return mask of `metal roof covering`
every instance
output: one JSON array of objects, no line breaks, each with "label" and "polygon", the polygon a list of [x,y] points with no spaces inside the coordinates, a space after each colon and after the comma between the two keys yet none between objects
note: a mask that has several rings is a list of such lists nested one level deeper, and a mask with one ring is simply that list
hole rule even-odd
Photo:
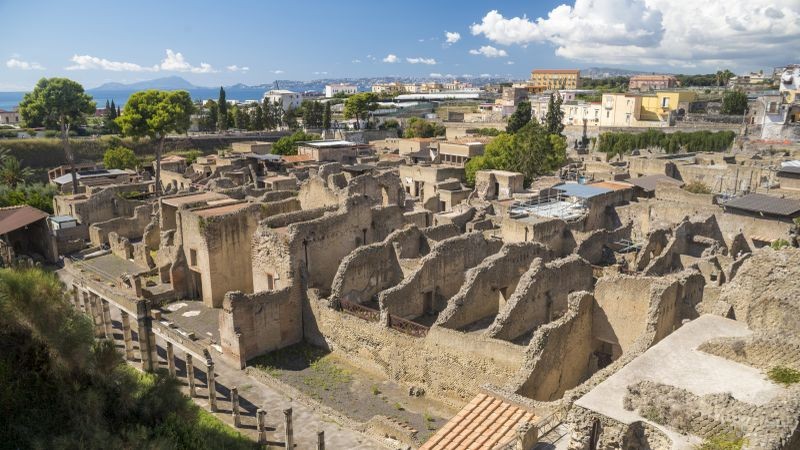
[{"label": "metal roof covering", "polygon": [[787,165],[781,167],[778,172],[780,174],[793,174],[800,175],[800,166]]},{"label": "metal roof covering", "polygon": [[355,142],[348,141],[344,140],[324,140],[320,141],[313,141],[303,142],[302,145],[316,147],[320,148],[335,147],[349,147],[362,145]]},{"label": "metal roof covering", "polygon": [[6,234],[28,225],[44,218],[48,217],[48,214],[36,208],[26,205],[22,205],[3,208],[0,208],[0,235]]},{"label": "metal roof covering", "polygon": [[266,161],[277,162],[282,160],[282,156],[274,154],[262,154],[250,153],[245,155],[246,158],[261,160]]},{"label": "metal roof covering", "polygon": [[658,183],[667,183],[679,186],[685,184],[681,181],[665,175],[655,174],[657,175],[651,175],[630,179],[625,181],[641,188],[645,191],[650,192],[655,191],[656,187]]},{"label": "metal roof covering", "polygon": [[75,221],[77,221],[77,219],[71,216],[67,215],[60,215],[58,216],[51,216],[50,219],[52,222],[59,223],[65,223]]},{"label": "metal roof covering", "polygon": [[[78,180],[94,178],[115,176],[127,174],[134,174],[135,172],[127,170],[117,169],[99,169],[97,170],[78,172],[77,177]],[[68,173],[51,180],[55,183],[61,185],[73,182],[72,179],[71,173]]]},{"label": "metal roof covering", "polygon": [[613,190],[601,187],[595,187],[591,185],[572,183],[565,183],[552,187],[567,194],[565,195],[581,198],[589,198],[604,194],[612,191]]},{"label": "metal roof covering", "polygon": [[791,199],[782,198],[756,193],[752,193],[727,201],[722,205],[726,208],[732,208],[747,211],[767,214],[779,216],[792,216],[800,211],[800,201]]}]

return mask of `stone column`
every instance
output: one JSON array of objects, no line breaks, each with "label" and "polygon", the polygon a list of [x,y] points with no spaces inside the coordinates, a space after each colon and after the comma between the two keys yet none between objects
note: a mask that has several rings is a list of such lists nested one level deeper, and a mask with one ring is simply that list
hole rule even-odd
[{"label": "stone column", "polygon": [[98,338],[104,338],[106,335],[106,330],[105,317],[103,311],[103,300],[97,295],[91,294],[93,304],[93,308],[95,315],[95,322],[96,326],[95,333]]},{"label": "stone column", "polygon": [[174,352],[174,348],[172,342],[166,341],[167,358],[168,368],[170,376],[175,377],[176,375],[175,359]]},{"label": "stone column", "polygon": [[192,355],[187,353],[185,358],[186,362],[186,367],[188,383],[189,385],[190,397],[195,397],[195,385],[194,372],[193,359]]},{"label": "stone column", "polygon": [[84,298],[87,308],[87,312],[92,321],[95,337],[99,337],[104,334],[100,332],[100,328],[98,324],[98,315],[96,309],[95,295],[91,293],[86,291]]},{"label": "stone column", "polygon": [[231,398],[231,406],[233,422],[235,427],[240,427],[241,423],[239,409],[239,404],[238,387],[232,387],[230,392]]},{"label": "stone column", "polygon": [[79,311],[80,311],[80,303],[78,291],[77,286],[73,285],[72,288],[71,296],[72,298],[72,302],[75,308]]},{"label": "stone column", "polygon": [[132,339],[132,334],[130,322],[130,318],[129,314],[125,311],[121,310],[121,318],[125,351],[125,356],[126,360],[133,360],[134,354]]},{"label": "stone column", "polygon": [[106,300],[100,299],[102,306],[102,310],[103,320],[105,327],[104,329],[106,338],[109,339],[114,340],[113,327],[113,323],[111,318],[110,309],[110,303]]},{"label": "stone column", "polygon": [[155,341],[155,335],[152,330],[150,318],[146,316],[137,318],[137,326],[138,338],[142,368],[145,372],[152,372],[158,368],[158,364]]},{"label": "stone column", "polygon": [[213,413],[217,411],[216,393],[215,377],[214,370],[214,364],[212,360],[207,360],[206,367],[208,394],[210,409]]},{"label": "stone column", "polygon": [[325,450],[325,444],[324,431],[318,431],[317,434],[317,450]]},{"label": "stone column", "polygon": [[283,411],[285,418],[285,448],[290,449],[294,448],[293,436],[292,417],[292,408],[288,408]]},{"label": "stone column", "polygon": [[137,333],[142,369],[147,372],[155,371],[158,367],[158,360],[156,342],[156,337],[152,328],[153,326],[147,300],[138,300],[136,303]]},{"label": "stone column", "polygon": [[257,409],[257,419],[258,441],[259,444],[264,444],[267,442],[266,431],[266,411],[262,409]]}]

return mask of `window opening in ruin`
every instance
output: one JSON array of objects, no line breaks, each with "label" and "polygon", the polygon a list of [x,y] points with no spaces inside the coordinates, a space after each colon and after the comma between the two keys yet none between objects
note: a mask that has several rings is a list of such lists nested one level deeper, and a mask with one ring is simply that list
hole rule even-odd
[{"label": "window opening in ruin", "polygon": [[267,281],[267,289],[270,290],[274,290],[274,278],[272,274],[268,274],[266,275]]},{"label": "window opening in ruin", "polygon": [[194,249],[190,249],[190,265],[193,266],[197,266],[197,251]]},{"label": "window opening in ruin", "polygon": [[508,287],[498,288],[499,296],[499,306],[498,310],[502,309],[505,305],[507,302],[508,296],[507,298],[507,293]]},{"label": "window opening in ruin", "polygon": [[434,315],[434,307],[433,302],[434,296],[433,291],[428,291],[424,293],[423,300],[423,310],[425,314],[430,315]]},{"label": "window opening in ruin", "polygon": [[499,198],[499,194],[500,190],[499,184],[500,183],[496,182],[494,184],[494,196],[498,198]]},{"label": "window opening in ruin", "polygon": [[589,450],[596,450],[599,442],[600,432],[600,426],[599,422],[596,418],[593,422],[592,427],[590,438]]},{"label": "window opening in ruin", "polygon": [[613,359],[613,344],[603,341],[602,341],[599,349],[594,353],[597,358],[598,370],[600,370],[606,367],[612,363]]}]

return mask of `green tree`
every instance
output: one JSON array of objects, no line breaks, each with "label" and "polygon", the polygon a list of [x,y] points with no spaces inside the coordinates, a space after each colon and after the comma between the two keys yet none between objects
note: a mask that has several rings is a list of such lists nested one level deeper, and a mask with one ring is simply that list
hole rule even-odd
[{"label": "green tree", "polygon": [[103,161],[105,169],[135,169],[139,162],[132,149],[124,147],[113,147],[106,151],[103,157]]},{"label": "green tree", "polygon": [[560,95],[557,96],[552,94],[551,93],[545,120],[545,125],[548,133],[552,134],[561,135],[564,129],[563,120],[563,111],[561,110],[562,100]]},{"label": "green tree", "polygon": [[517,106],[517,108],[514,113],[510,116],[506,130],[509,133],[516,133],[520,129],[531,121],[531,104],[527,101],[522,101]]},{"label": "green tree", "polygon": [[446,128],[441,124],[430,122],[417,117],[411,117],[405,124],[403,136],[406,138],[428,138],[438,136],[444,136],[446,133]]},{"label": "green tree", "polygon": [[286,126],[291,130],[296,130],[299,126],[297,119],[297,110],[294,108],[288,108],[283,115],[283,121]]},{"label": "green tree", "polygon": [[474,186],[476,172],[480,170],[500,169],[504,169],[509,166],[508,158],[510,157],[514,143],[514,135],[503,132],[487,144],[484,151],[484,154],[473,158],[468,161],[465,166],[466,180],[469,185]]},{"label": "green tree", "polygon": [[723,93],[721,111],[722,114],[737,115],[741,115],[746,112],[748,104],[747,95],[740,90],[734,90]]},{"label": "green tree", "polygon": [[3,148],[0,152],[0,183],[9,186],[13,189],[16,189],[17,185],[26,183],[33,175],[33,171],[28,167],[23,166],[21,161],[11,155],[9,150]]},{"label": "green tree", "polygon": [[259,104],[255,104],[250,110],[250,129],[260,131],[265,128],[263,111]]},{"label": "green tree", "polygon": [[64,78],[41,78],[32,92],[26,93],[19,107],[20,115],[27,126],[32,127],[50,125],[55,125],[60,129],[62,143],[67,161],[72,175],[73,193],[77,194],[78,186],[74,155],[70,147],[69,134],[71,128],[84,123],[87,115],[93,113],[96,108],[91,96],[85,93],[83,87],[77,82]]},{"label": "green tree", "polygon": [[217,124],[219,116],[219,108],[217,103],[212,100],[208,100],[203,107],[204,113],[200,123],[200,126],[203,131],[215,131],[217,128]]},{"label": "green tree", "polygon": [[319,134],[310,133],[306,133],[302,131],[297,131],[289,136],[284,136],[275,143],[272,148],[272,153],[280,155],[297,155],[297,147],[300,142],[319,140],[320,138]]},{"label": "green tree", "polygon": [[147,137],[156,143],[155,155],[156,159],[155,189],[156,195],[160,195],[161,191],[160,171],[164,142],[169,133],[183,133],[187,131],[190,125],[190,120],[194,107],[188,92],[184,91],[172,91],[146,90],[132,94],[127,103],[122,115],[116,120],[123,134],[137,139]]},{"label": "green tree", "polygon": [[365,92],[352,95],[346,99],[343,113],[345,118],[356,118],[356,129],[360,128],[360,124],[362,120],[366,120],[368,112],[373,111],[377,108],[377,103],[378,98],[374,93],[368,92]]},{"label": "green tree", "polygon": [[323,117],[323,121],[322,125],[325,130],[329,130],[331,127],[332,114],[330,101],[329,101],[325,103],[325,107]]},{"label": "green tree", "polygon": [[262,104],[262,108],[264,120],[264,128],[268,130],[274,130],[277,126],[277,121],[275,112],[273,106],[270,101],[265,99]]},{"label": "green tree", "polygon": [[227,130],[229,124],[228,117],[228,106],[226,98],[226,93],[223,87],[220,87],[219,95],[217,103],[218,107],[217,130],[219,131],[223,131]]}]

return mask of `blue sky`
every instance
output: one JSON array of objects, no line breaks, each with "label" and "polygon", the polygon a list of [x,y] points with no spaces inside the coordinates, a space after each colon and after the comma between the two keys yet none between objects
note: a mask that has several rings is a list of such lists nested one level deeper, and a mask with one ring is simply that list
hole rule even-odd
[{"label": "blue sky", "polygon": [[595,66],[692,73],[730,68],[737,72],[800,62],[800,3],[795,0],[707,0],[700,2],[665,0],[544,0],[463,1],[407,0],[400,2],[343,0],[245,1],[80,1],[0,0],[0,22],[7,38],[0,51],[0,90],[28,89],[42,76],[69,76],[90,88],[109,81],[130,82],[178,74],[195,84],[208,86],[237,83],[257,84],[282,79],[407,75],[411,76],[485,74],[525,78],[532,68],[581,68]]}]

